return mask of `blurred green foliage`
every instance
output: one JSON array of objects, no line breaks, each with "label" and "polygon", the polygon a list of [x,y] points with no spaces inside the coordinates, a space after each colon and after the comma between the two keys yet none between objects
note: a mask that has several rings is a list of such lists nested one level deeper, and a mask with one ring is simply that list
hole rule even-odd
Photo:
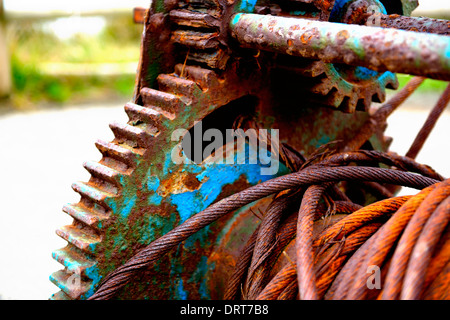
[{"label": "blurred green foliage", "polygon": [[7,37],[11,56],[11,62],[13,86],[13,92],[11,96],[11,103],[16,109],[31,108],[43,103],[78,103],[96,100],[113,100],[119,98],[131,98],[133,93],[135,78],[134,74],[101,75],[93,73],[79,76],[68,73],[50,74],[44,72],[42,66],[47,63],[77,64],[128,63],[138,63],[139,57],[140,39],[142,31],[142,25],[133,24],[131,12],[129,15],[114,15],[106,18],[106,27],[96,36],[78,34],[66,40],[62,40],[44,28],[44,20],[30,21],[24,20],[8,21]]},{"label": "blurred green foliage", "polygon": [[[416,92],[418,93],[422,92],[433,92],[440,93],[444,91],[448,84],[448,82],[444,81],[437,80],[431,79],[426,79],[419,87]],[[399,88],[403,87],[407,82],[413,78],[413,76],[404,74],[397,74],[397,77],[399,81]]]}]

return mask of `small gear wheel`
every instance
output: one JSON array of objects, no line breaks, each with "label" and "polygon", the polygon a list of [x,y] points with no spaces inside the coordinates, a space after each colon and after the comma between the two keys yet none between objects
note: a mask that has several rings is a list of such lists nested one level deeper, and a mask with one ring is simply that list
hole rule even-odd
[{"label": "small gear wheel", "polygon": [[[398,81],[394,73],[388,71],[384,72],[377,72],[364,67],[327,63],[322,61],[304,62],[297,66],[296,71],[308,79],[305,83],[305,90],[310,99],[325,105],[333,107],[349,113],[359,110],[368,111],[371,102],[384,102],[386,96],[385,89],[398,89]],[[395,13],[409,15],[417,6],[417,1],[389,1],[367,0],[347,0],[325,1],[302,0],[303,3],[310,3],[320,10],[319,19],[334,22],[356,23],[357,18],[370,13]]]}]

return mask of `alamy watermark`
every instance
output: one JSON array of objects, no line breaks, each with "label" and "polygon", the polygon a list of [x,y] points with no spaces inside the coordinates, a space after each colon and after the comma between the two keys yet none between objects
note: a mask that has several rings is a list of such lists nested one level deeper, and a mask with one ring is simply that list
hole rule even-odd
[{"label": "alamy watermark", "polygon": [[371,15],[367,18],[366,23],[367,26],[372,26],[379,27],[381,24],[381,16],[380,7],[376,5],[369,5],[367,9],[367,13]]},{"label": "alamy watermark", "polygon": [[[171,159],[174,164],[186,164],[201,163],[203,159],[208,159],[208,163],[233,165],[238,164],[261,164],[260,175],[273,175],[277,173],[279,168],[279,130],[277,129],[231,129],[221,130],[214,128],[210,128],[203,132],[202,121],[197,121],[192,130],[178,128],[172,133],[171,140],[180,142],[173,149],[171,153]],[[190,153],[190,158],[185,154]]]},{"label": "alamy watermark", "polygon": [[370,265],[367,269],[366,273],[371,275],[367,278],[366,284],[367,288],[371,290],[374,289],[381,289],[381,271],[379,266],[375,265]]}]

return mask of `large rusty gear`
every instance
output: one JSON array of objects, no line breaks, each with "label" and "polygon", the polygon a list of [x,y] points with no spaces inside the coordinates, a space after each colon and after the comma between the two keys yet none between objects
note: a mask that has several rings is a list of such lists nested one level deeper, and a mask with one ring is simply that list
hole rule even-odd
[{"label": "large rusty gear", "polygon": [[[384,99],[384,87],[396,83],[388,75],[382,84],[368,91],[362,86],[353,86],[342,94],[342,98],[334,98],[325,103],[310,102],[298,108],[290,108],[298,86],[305,83],[304,77],[291,77],[282,83],[271,77],[270,68],[281,69],[267,62],[274,57],[270,54],[235,54],[227,45],[223,24],[228,14],[227,4],[215,0],[199,1],[167,2],[160,8],[154,2],[145,22],[140,62],[133,102],[124,106],[130,121],[109,125],[116,138],[111,142],[97,141],[96,145],[103,157],[97,162],[87,162],[83,165],[92,175],[87,183],[76,182],[71,186],[82,197],[78,203],[66,205],[62,210],[74,218],[73,224],[57,229],[57,234],[68,242],[67,246],[52,253],[53,258],[63,265],[64,269],[53,273],[50,278],[61,290],[51,299],[86,299],[94,293],[102,278],[122,264],[138,250],[215,201],[248,187],[289,171],[282,163],[277,173],[272,176],[261,176],[260,165],[221,166],[210,162],[209,157],[200,163],[193,162],[177,164],[172,161],[173,152],[182,157],[188,157],[182,151],[182,136],[172,137],[177,129],[194,130],[196,122],[201,120],[211,128],[232,126],[238,116],[252,116],[258,125],[265,128],[290,128],[280,132],[280,141],[301,150],[307,156],[313,153],[319,146],[335,140],[349,140],[368,118],[368,114],[352,112],[363,98],[364,110],[375,95],[379,101]],[[230,237],[234,226],[241,225],[246,235],[254,229],[254,218],[250,209],[246,208],[214,224],[190,238],[154,267],[140,274],[140,283],[127,286],[118,297],[125,299],[174,299],[221,298],[220,277],[230,271],[214,267],[218,259],[233,259],[233,255],[244,243],[229,251],[224,249],[223,239]],[[303,72],[324,83],[317,91],[323,95],[338,87],[343,80],[332,82],[338,71],[319,62],[300,62]],[[384,128],[380,128],[367,142],[367,148],[387,150],[390,141],[383,134]],[[347,101],[345,105],[334,105],[338,100]],[[330,105],[348,112],[336,112]],[[218,246],[222,250],[220,258],[215,250]],[[260,202],[254,205],[264,207],[266,203]],[[220,287],[215,291],[210,289],[212,285]]]}]

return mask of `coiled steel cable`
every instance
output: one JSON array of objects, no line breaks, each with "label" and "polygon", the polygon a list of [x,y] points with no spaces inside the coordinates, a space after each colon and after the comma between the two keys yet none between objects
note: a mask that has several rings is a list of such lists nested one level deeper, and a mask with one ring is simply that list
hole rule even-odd
[{"label": "coiled steel cable", "polygon": [[147,267],[178,244],[199,230],[223,216],[247,204],[272,194],[288,189],[324,183],[349,180],[354,181],[371,181],[404,185],[412,188],[421,189],[438,182],[438,180],[415,174],[390,169],[367,167],[312,167],[268,181],[249,188],[222,200],[212,205],[206,209],[190,218],[182,224],[158,239],[140,251],[126,263],[106,277],[94,295],[89,299],[105,299],[113,297],[131,278],[137,271]]}]

